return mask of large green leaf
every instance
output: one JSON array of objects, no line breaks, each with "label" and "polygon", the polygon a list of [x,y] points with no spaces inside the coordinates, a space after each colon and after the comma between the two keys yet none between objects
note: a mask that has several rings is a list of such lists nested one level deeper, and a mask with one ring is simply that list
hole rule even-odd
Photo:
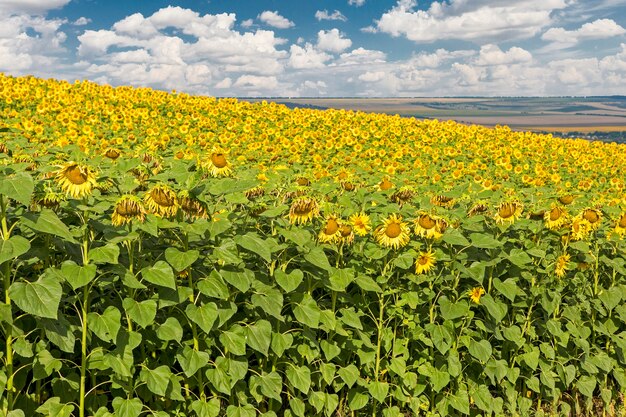
[{"label": "large green leaf", "polygon": [[325,253],[323,248],[319,247],[314,247],[311,251],[304,256],[305,260],[306,260],[313,265],[326,271],[331,272],[332,268]]},{"label": "large green leaf", "polygon": [[30,202],[32,194],[34,190],[34,182],[32,176],[25,172],[18,172],[18,173],[6,176],[0,179],[0,194],[10,198],[24,205],[28,206]]},{"label": "large green leaf", "polygon": [[41,326],[45,330],[46,336],[50,342],[51,342],[64,352],[72,354],[74,352],[75,342],[74,327],[66,318],[62,313],[59,313],[57,319],[52,319],[46,318],[41,320]]},{"label": "large green leaf", "polygon": [[80,266],[72,261],[66,261],[61,266],[61,273],[66,281],[70,284],[71,287],[75,290],[88,284],[95,278],[97,270],[96,265],[90,264]]},{"label": "large green leaf", "polygon": [[24,254],[29,250],[31,246],[29,241],[23,237],[18,235],[15,235],[6,240],[0,239],[0,264],[5,262],[16,258]]},{"label": "large green leaf", "polygon": [[198,324],[205,333],[209,333],[218,317],[218,309],[216,303],[211,302],[198,307],[192,304],[189,304],[186,309],[186,313],[189,319]]},{"label": "large green leaf", "polygon": [[258,255],[267,262],[271,262],[271,252],[267,244],[258,234],[254,233],[247,233],[244,235],[235,237],[234,240],[238,245],[247,250]]},{"label": "large green leaf", "polygon": [[253,349],[264,354],[267,357],[270,345],[272,333],[271,324],[266,320],[259,320],[253,325],[248,326],[247,331],[247,336],[246,341],[249,346]]},{"label": "large green leaf", "polygon": [[371,396],[375,399],[380,403],[382,403],[386,400],[389,389],[389,383],[385,382],[377,381],[372,381],[368,386],[368,390]]},{"label": "large green leaf", "polygon": [[152,324],[156,315],[157,307],[157,302],[154,300],[147,300],[140,302],[126,297],[123,301],[123,306],[126,312],[133,321],[145,328]]},{"label": "large green leaf", "polygon": [[483,363],[483,364],[487,362],[491,356],[492,352],[492,347],[488,340],[484,339],[479,341],[476,341],[472,338],[469,343],[468,352],[474,357]]},{"label": "large green leaf", "polygon": [[170,247],[165,250],[165,258],[170,265],[177,271],[183,271],[194,263],[199,257],[199,252],[196,250],[190,250],[183,252],[176,248]]},{"label": "large green leaf", "polygon": [[226,417],[256,417],[257,415],[256,411],[252,405],[248,404],[239,406],[229,405],[226,409]]},{"label": "large green leaf", "polygon": [[312,328],[316,328],[319,326],[320,314],[320,310],[317,304],[310,294],[305,293],[298,297],[300,299],[297,303],[293,308],[293,313],[296,319],[299,322],[307,326]]},{"label": "large green leaf", "polygon": [[246,352],[246,338],[245,329],[240,326],[234,326],[229,330],[220,332],[219,339],[223,346],[231,352],[236,355],[244,355]]},{"label": "large green leaf", "polygon": [[226,268],[219,271],[221,276],[230,284],[236,288],[243,293],[247,292],[249,290],[254,279],[254,274],[251,270],[245,269],[241,270],[233,269],[226,269]]},{"label": "large green leaf", "polygon": [[89,261],[98,264],[117,264],[120,252],[120,250],[117,244],[110,243],[103,246],[91,249],[89,252]]},{"label": "large green leaf", "polygon": [[24,216],[20,219],[22,224],[36,232],[48,233],[62,238],[70,242],[76,242],[69,229],[66,224],[62,222],[54,211],[47,209],[42,209],[40,213],[29,212],[24,214]]},{"label": "large green leaf", "polygon": [[160,325],[156,331],[157,337],[162,340],[167,341],[174,340],[180,343],[182,339],[183,335],[183,329],[178,320],[174,317],[168,317],[164,323]]},{"label": "large green leaf", "polygon": [[141,413],[143,408],[143,404],[141,400],[137,398],[128,399],[118,396],[113,399],[112,404],[116,417],[138,417]]},{"label": "large green leaf", "polygon": [[209,297],[226,300],[230,297],[230,292],[228,287],[221,275],[216,271],[212,271],[209,276],[197,282],[196,286],[201,293]]},{"label": "large green leaf", "polygon": [[161,396],[165,396],[170,380],[172,373],[167,365],[162,365],[154,369],[143,368],[140,373],[140,381],[145,382],[149,390],[155,394]]},{"label": "large green leaf", "polygon": [[305,366],[296,366],[292,364],[287,367],[285,373],[289,381],[293,386],[304,394],[308,394],[311,384],[311,372],[309,368]]},{"label": "large green leaf", "polygon": [[493,249],[502,247],[502,242],[492,237],[491,235],[482,233],[473,233],[469,235],[473,247],[485,249]]},{"label": "large green leaf", "polygon": [[57,397],[50,398],[43,404],[36,409],[36,412],[42,414],[46,417],[70,417],[75,407],[71,404],[65,404],[61,403],[61,399]]},{"label": "large green leaf", "polygon": [[176,290],[176,282],[173,271],[169,265],[164,261],[157,261],[153,266],[144,268],[141,271],[143,278],[150,283],[172,289]]},{"label": "large green leaf", "polygon": [[281,376],[275,371],[268,373],[264,373],[260,376],[259,383],[262,394],[266,397],[274,399],[281,402],[281,398],[282,380]]},{"label": "large green leaf", "polygon": [[114,342],[121,326],[121,311],[116,307],[112,306],[108,306],[102,314],[92,312],[88,314],[88,328],[92,331],[102,340],[106,342]]},{"label": "large green leaf", "polygon": [[303,280],[304,276],[303,272],[298,269],[293,270],[288,274],[281,270],[278,269],[274,271],[274,276],[279,286],[287,293],[295,291],[299,286]]},{"label": "large green leaf", "polygon": [[9,294],[12,300],[19,308],[28,313],[40,317],[57,319],[58,310],[62,294],[62,289],[61,285],[53,274],[49,273],[43,273],[37,281],[31,282],[27,281],[15,282],[9,287]]},{"label": "large green leaf", "polygon": [[485,294],[480,300],[480,303],[485,306],[490,315],[492,316],[496,323],[498,323],[502,321],[506,315],[508,309],[506,304],[500,301],[495,299],[489,294]]}]

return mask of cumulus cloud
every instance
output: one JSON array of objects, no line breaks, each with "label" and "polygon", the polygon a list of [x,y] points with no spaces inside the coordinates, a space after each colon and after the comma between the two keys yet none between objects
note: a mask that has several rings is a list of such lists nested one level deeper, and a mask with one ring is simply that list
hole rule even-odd
[{"label": "cumulus cloud", "polygon": [[61,8],[68,4],[71,0],[0,0],[0,14],[16,15],[21,14],[38,15],[45,14],[47,11]]},{"label": "cumulus cloud", "polygon": [[626,30],[612,19],[599,19],[592,22],[583,24],[580,28],[573,30],[567,30],[561,27],[548,29],[542,36],[542,39],[560,44],[572,46],[584,40],[599,39],[604,39],[625,34]]},{"label": "cumulus cloud", "polygon": [[336,10],[334,12],[329,14],[327,10],[317,10],[315,14],[315,18],[319,21],[324,20],[332,20],[347,21],[347,19],[340,11]]},{"label": "cumulus cloud", "polygon": [[275,11],[264,11],[258,15],[258,19],[262,22],[270,26],[280,29],[285,29],[290,28],[295,26],[295,24],[286,18],[280,15]]},{"label": "cumulus cloud", "polygon": [[315,48],[312,44],[306,43],[303,47],[296,45],[291,45],[290,50],[289,67],[296,69],[306,69],[323,68],[326,62],[333,58],[332,56]]},{"label": "cumulus cloud", "polygon": [[527,62],[532,61],[532,56],[530,52],[518,47],[512,47],[507,51],[503,51],[496,45],[492,44],[488,44],[481,47],[476,64],[485,66],[486,65],[503,65]]},{"label": "cumulus cloud", "polygon": [[365,4],[365,0],[349,0],[348,3],[349,5],[353,5],[359,7]]},{"label": "cumulus cloud", "polygon": [[252,27],[254,22],[253,19],[249,19],[242,21],[241,26],[244,28],[248,28]]},{"label": "cumulus cloud", "polygon": [[83,17],[79,17],[79,18],[75,20],[72,24],[75,26],[83,26],[88,24],[92,22],[93,21],[89,18]]},{"label": "cumulus cloud", "polygon": [[376,50],[368,50],[360,47],[349,52],[342,53],[336,63],[338,65],[363,65],[368,64],[368,65],[384,63],[386,59],[386,55],[384,52]]},{"label": "cumulus cloud", "polygon": [[377,71],[373,72],[369,71],[358,76],[358,79],[365,82],[376,82],[380,81],[385,78],[386,73],[383,71]]},{"label": "cumulus cloud", "polygon": [[567,4],[566,0],[520,0],[513,2],[479,0],[470,2],[466,0],[434,1],[427,10],[420,9],[416,10],[417,4],[416,0],[400,0],[395,7],[384,13],[376,23],[376,30],[396,37],[403,36],[417,43],[431,43],[442,39],[477,40],[507,40],[533,37],[552,22],[551,15],[554,11],[565,8]]},{"label": "cumulus cloud", "polygon": [[347,49],[352,45],[352,41],[348,38],[344,38],[342,33],[337,29],[335,28],[328,31],[322,30],[318,32],[318,36],[317,47],[321,50],[335,53],[339,53]]}]

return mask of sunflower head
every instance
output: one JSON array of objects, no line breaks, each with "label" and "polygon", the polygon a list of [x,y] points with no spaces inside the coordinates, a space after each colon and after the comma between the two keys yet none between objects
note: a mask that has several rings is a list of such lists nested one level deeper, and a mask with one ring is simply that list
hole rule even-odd
[{"label": "sunflower head", "polygon": [[345,245],[349,245],[353,243],[355,235],[353,228],[350,224],[342,224],[339,230],[340,231],[340,235],[339,242]]},{"label": "sunflower head", "polygon": [[47,187],[39,192],[35,192],[33,199],[33,205],[35,208],[39,206],[51,209],[57,208],[61,202],[65,200],[65,195],[61,193],[54,191],[51,187]]},{"label": "sunflower head", "polygon": [[618,234],[621,238],[622,237],[626,234],[626,213],[622,213],[618,219],[617,220],[615,224],[614,232]]},{"label": "sunflower head", "polygon": [[190,218],[205,218],[208,216],[207,211],[207,207],[205,203],[201,201],[189,192],[189,191],[185,190],[180,192],[178,198],[181,210]]},{"label": "sunflower head", "polygon": [[121,197],[117,200],[111,220],[113,225],[120,226],[131,222],[135,220],[143,222],[145,218],[145,210],[140,199],[134,195],[126,194]]},{"label": "sunflower head", "polygon": [[585,220],[589,222],[593,230],[597,230],[600,225],[602,217],[602,212],[595,208],[587,208],[582,211],[582,216]]},{"label": "sunflower head", "polygon": [[290,208],[289,217],[291,224],[304,224],[309,222],[319,214],[319,207],[318,202],[314,198],[301,196],[294,200]]},{"label": "sunflower head", "polygon": [[358,188],[357,187],[357,186],[353,181],[345,180],[340,183],[343,190],[348,191],[353,191]]},{"label": "sunflower head", "polygon": [[402,205],[410,201],[414,196],[415,192],[412,188],[408,186],[404,186],[394,193],[389,197],[391,201],[396,203]]},{"label": "sunflower head", "polygon": [[436,195],[432,197],[430,201],[433,205],[441,207],[446,207],[448,208],[454,205],[454,200],[453,198],[442,195]]},{"label": "sunflower head", "polygon": [[576,215],[572,220],[570,226],[570,239],[575,241],[582,240],[589,236],[593,229],[592,224],[581,215]]},{"label": "sunflower head", "polygon": [[560,256],[557,259],[555,267],[555,275],[559,278],[563,278],[565,275],[568,268],[567,269],[569,261],[570,262],[571,257],[569,254],[565,254]]},{"label": "sunflower head", "polygon": [[296,178],[295,183],[299,186],[306,187],[311,185],[311,181],[307,178],[303,176],[299,176],[301,177]]},{"label": "sunflower head", "polygon": [[495,219],[496,223],[505,224],[511,224],[521,217],[523,209],[523,203],[516,201],[502,202],[496,209]]},{"label": "sunflower head", "polygon": [[575,197],[569,193],[558,198],[558,201],[562,204],[567,205],[571,204],[574,200]]},{"label": "sunflower head", "polygon": [[424,274],[430,272],[436,264],[436,258],[433,251],[428,251],[424,252],[420,252],[420,253],[415,262],[416,274]]},{"label": "sunflower head", "polygon": [[75,198],[81,198],[90,194],[96,185],[96,174],[90,167],[74,162],[68,162],[59,169],[56,174],[56,181],[64,192]]},{"label": "sunflower head", "polygon": [[333,243],[338,242],[341,236],[341,226],[336,215],[331,215],[327,216],[323,227],[318,234],[318,238],[320,242],[325,243]]},{"label": "sunflower head", "polygon": [[360,236],[366,236],[371,229],[371,221],[369,216],[362,212],[357,214],[353,214],[349,219],[349,223],[352,227],[354,232],[355,233]]},{"label": "sunflower head", "polygon": [[553,206],[551,210],[545,211],[543,216],[544,222],[547,228],[551,230],[557,230],[566,225],[569,221],[569,216],[566,209],[560,206]]},{"label": "sunflower head", "polygon": [[392,188],[393,186],[393,184],[389,179],[385,177],[378,185],[378,189],[381,191],[386,191]]},{"label": "sunflower head", "polygon": [[114,148],[109,148],[104,152],[104,156],[110,159],[115,160],[120,157],[121,153],[118,149]]},{"label": "sunflower head", "polygon": [[175,192],[165,184],[157,184],[145,194],[144,202],[149,212],[161,217],[173,217],[176,213],[179,207],[179,204],[177,196]]},{"label": "sunflower head", "polygon": [[488,210],[488,206],[486,202],[484,201],[477,201],[468,211],[468,216],[471,216],[480,214],[484,213]]},{"label": "sunflower head", "polygon": [[473,287],[469,292],[469,296],[472,302],[473,302],[479,305],[481,296],[485,294],[485,290],[483,288],[479,287]]},{"label": "sunflower head", "polygon": [[257,198],[262,197],[265,193],[265,188],[261,186],[256,186],[246,191],[245,194],[246,198],[250,201],[256,200]]},{"label": "sunflower head", "polygon": [[398,249],[408,244],[410,239],[410,230],[407,224],[402,221],[402,217],[396,214],[392,214],[384,220],[382,224],[376,228],[374,234],[378,243],[383,246]]},{"label": "sunflower head", "polygon": [[424,212],[419,212],[414,222],[414,231],[416,235],[430,239],[439,239],[448,227],[448,223],[441,217]]},{"label": "sunflower head", "polygon": [[225,177],[231,175],[232,171],[232,166],[228,158],[226,151],[219,148],[214,148],[208,156],[203,158],[198,161],[199,165],[213,177]]}]

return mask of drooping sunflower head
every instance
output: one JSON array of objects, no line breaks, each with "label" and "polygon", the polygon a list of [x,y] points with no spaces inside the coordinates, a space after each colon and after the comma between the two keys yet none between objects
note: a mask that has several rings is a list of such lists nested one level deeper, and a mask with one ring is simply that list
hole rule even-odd
[{"label": "drooping sunflower head", "polygon": [[341,236],[341,226],[338,219],[336,215],[330,215],[326,217],[325,222],[322,228],[318,234],[318,238],[320,242],[325,243],[334,243],[338,242]]},{"label": "drooping sunflower head", "polygon": [[584,209],[582,213],[582,217],[589,222],[593,230],[597,230],[601,224],[602,216],[602,212],[595,208],[591,208],[587,207],[589,208]]},{"label": "drooping sunflower head", "polygon": [[575,241],[582,240],[588,237],[591,232],[592,232],[593,228],[590,222],[581,215],[577,215],[572,219],[570,227],[570,239]]},{"label": "drooping sunflower head", "polygon": [[562,278],[565,276],[571,257],[568,253],[563,255],[559,256],[556,261],[555,268],[555,274],[558,278]]},{"label": "drooping sunflower head", "polygon": [[494,217],[497,223],[504,224],[511,224],[521,217],[523,209],[523,203],[516,201],[502,202],[496,209],[496,213]]},{"label": "drooping sunflower head", "polygon": [[374,233],[376,239],[379,244],[383,246],[398,249],[408,244],[410,239],[410,230],[407,224],[402,221],[402,217],[396,214],[392,214],[384,220],[382,224],[377,227]]},{"label": "drooping sunflower head", "polygon": [[54,190],[52,187],[46,186],[45,188],[34,192],[32,203],[35,208],[39,206],[51,209],[57,208],[61,202],[65,200],[65,194],[60,193]]},{"label": "drooping sunflower head", "polygon": [[225,177],[231,175],[232,171],[232,165],[228,159],[227,152],[220,148],[214,148],[208,156],[209,157],[205,157],[198,161],[200,166],[209,173],[212,177]]},{"label": "drooping sunflower head", "polygon": [[208,216],[207,207],[205,203],[201,201],[187,190],[184,190],[179,193],[178,198],[181,210],[184,212],[187,217],[192,218],[205,218]]},{"label": "drooping sunflower head", "polygon": [[354,181],[348,180],[344,180],[340,182],[342,189],[346,191],[353,191],[357,189],[358,187],[358,183],[357,185]]},{"label": "drooping sunflower head", "polygon": [[304,224],[309,222],[319,214],[319,207],[318,202],[314,198],[301,196],[294,200],[290,208],[289,217],[290,223],[295,224]]},{"label": "drooping sunflower head", "polygon": [[144,202],[149,212],[161,217],[172,217],[176,214],[179,207],[179,204],[177,196],[175,192],[165,184],[157,184],[145,194]]},{"label": "drooping sunflower head", "polygon": [[386,191],[390,189],[394,186],[392,182],[386,177],[378,184],[378,189],[381,191]]},{"label": "drooping sunflower head", "polygon": [[430,272],[436,264],[436,258],[434,253],[430,250],[425,252],[420,252],[420,253],[415,262],[415,266],[416,274],[424,274]]},{"label": "drooping sunflower head", "polygon": [[626,233],[626,213],[622,213],[618,219],[617,219],[614,230],[618,235],[623,237]]},{"label": "drooping sunflower head", "polygon": [[569,220],[569,216],[566,209],[560,206],[554,205],[551,210],[545,212],[543,216],[544,222],[546,227],[551,230],[557,230],[568,224]]},{"label": "drooping sunflower head", "polygon": [[567,195],[563,195],[557,199],[562,204],[567,205],[571,204],[574,200],[575,199],[574,195],[570,194],[565,194]]},{"label": "drooping sunflower head", "polygon": [[109,148],[104,152],[104,156],[112,160],[115,160],[120,157],[121,153],[120,150],[119,150],[115,148]]},{"label": "drooping sunflower head", "polygon": [[408,202],[415,196],[415,192],[412,187],[408,186],[403,186],[389,197],[391,201],[396,203],[402,205]]},{"label": "drooping sunflower head", "polygon": [[443,234],[447,228],[448,224],[444,219],[438,216],[422,211],[418,213],[417,217],[414,222],[414,231],[416,235],[430,239],[439,239]]},{"label": "drooping sunflower head", "polygon": [[442,195],[436,195],[431,198],[430,203],[436,206],[448,208],[453,206],[454,204],[454,200],[453,198]]},{"label": "drooping sunflower head", "polygon": [[352,226],[349,224],[342,224],[340,228],[340,234],[339,243],[346,245],[349,245],[353,243],[355,236],[354,230]]},{"label": "drooping sunflower head", "polygon": [[260,197],[262,197],[265,193],[265,188],[262,186],[257,186],[250,189],[245,192],[245,195],[248,200],[253,201]]},{"label": "drooping sunflower head", "polygon": [[115,182],[110,178],[106,178],[96,182],[95,188],[99,190],[102,194],[107,193],[115,186]]},{"label": "drooping sunflower head", "polygon": [[300,176],[296,178],[295,182],[298,186],[307,187],[311,185],[311,181],[306,177],[302,176]]},{"label": "drooping sunflower head", "polygon": [[371,229],[371,220],[369,216],[363,212],[360,213],[356,213],[349,217],[349,222],[353,229],[356,234],[360,236],[366,236]]},{"label": "drooping sunflower head", "polygon": [[131,222],[135,220],[143,222],[145,218],[145,210],[141,201],[137,196],[126,194],[118,199],[115,205],[111,220],[112,224],[116,226],[120,226]]},{"label": "drooping sunflower head", "polygon": [[68,162],[61,167],[56,173],[56,181],[64,192],[74,198],[81,198],[90,194],[96,185],[96,173],[88,166],[74,162]]},{"label": "drooping sunflower head", "polygon": [[488,203],[485,201],[481,201],[474,202],[474,204],[468,211],[468,216],[472,216],[484,213],[488,210]]},{"label": "drooping sunflower head", "polygon": [[485,290],[481,287],[473,287],[469,292],[469,296],[472,302],[473,302],[479,305],[481,296],[485,294]]}]

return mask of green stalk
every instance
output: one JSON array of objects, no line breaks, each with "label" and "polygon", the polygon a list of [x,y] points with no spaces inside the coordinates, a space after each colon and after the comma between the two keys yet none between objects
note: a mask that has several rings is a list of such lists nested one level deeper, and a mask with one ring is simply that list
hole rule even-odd
[{"label": "green stalk", "polygon": [[[377,325],[378,330],[377,339],[376,357],[375,368],[375,377],[377,382],[379,381],[380,375],[381,350],[382,340],[382,334],[384,326],[384,305],[385,307],[384,298],[384,294],[381,294],[379,298],[379,317]],[[377,417],[376,403],[374,401],[373,406],[372,417]]]},{"label": "green stalk", "polygon": [[[81,350],[80,384],[79,405],[79,417],[85,417],[86,377],[87,379],[87,344],[89,295],[89,291],[90,285],[83,286],[82,315],[82,327]],[[84,234],[82,246],[83,266],[87,266],[89,263],[89,239],[88,216],[87,211],[84,215],[85,234]]]},{"label": "green stalk", "polygon": [[[13,371],[13,348],[12,344],[13,340],[12,333],[12,325],[7,323],[5,327],[6,343],[5,341],[6,351],[6,358],[5,362],[7,373],[6,392],[7,390],[7,407],[4,414],[7,414],[12,408],[14,400]],[[4,262],[3,277],[5,300],[5,304],[10,308],[11,304],[11,299],[9,293],[9,289],[11,282],[11,261]],[[6,208],[4,196],[0,195],[0,209],[1,219],[0,219],[3,241],[9,241],[10,233],[8,226],[6,216]]]}]

